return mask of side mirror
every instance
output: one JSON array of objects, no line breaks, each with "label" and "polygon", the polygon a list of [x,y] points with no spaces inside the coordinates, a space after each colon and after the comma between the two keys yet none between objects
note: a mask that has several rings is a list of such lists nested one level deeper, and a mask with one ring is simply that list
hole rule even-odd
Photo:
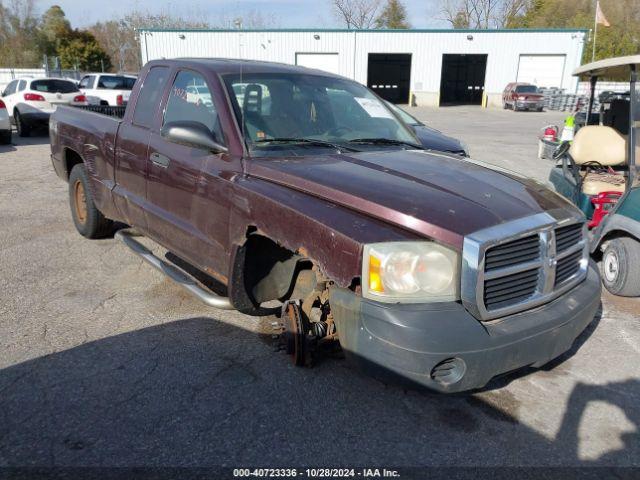
[{"label": "side mirror", "polygon": [[229,150],[224,146],[216,142],[208,128],[199,122],[191,121],[177,121],[166,123],[162,128],[160,133],[167,141],[195,148],[205,149],[215,153],[225,153]]}]

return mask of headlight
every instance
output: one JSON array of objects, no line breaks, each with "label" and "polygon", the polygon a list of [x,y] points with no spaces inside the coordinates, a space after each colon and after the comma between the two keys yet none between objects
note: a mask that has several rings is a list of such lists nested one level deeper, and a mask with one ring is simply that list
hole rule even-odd
[{"label": "headlight", "polygon": [[365,245],[363,257],[362,287],[364,297],[384,302],[395,303],[399,302],[416,303],[451,301],[459,299],[459,269],[460,259],[458,253],[433,242],[391,242]]},{"label": "headlight", "polygon": [[526,97],[522,96],[518,97],[518,101],[519,100],[523,101],[526,100]]}]

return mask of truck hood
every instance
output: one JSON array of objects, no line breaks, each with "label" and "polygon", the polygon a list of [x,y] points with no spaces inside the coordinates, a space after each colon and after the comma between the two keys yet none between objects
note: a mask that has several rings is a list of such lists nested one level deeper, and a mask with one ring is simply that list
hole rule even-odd
[{"label": "truck hood", "polygon": [[560,207],[571,208],[570,203],[541,184],[509,172],[487,168],[477,162],[451,155],[415,150],[398,150],[297,157],[255,158],[247,162],[247,173],[251,176],[289,187],[390,223],[457,248],[461,248],[464,236],[472,232],[508,221]]},{"label": "truck hood", "polygon": [[455,153],[459,154],[465,150],[460,142],[460,141],[452,137],[445,135],[437,130],[424,125],[416,124],[418,125],[410,125],[419,139],[422,146],[428,149]]}]

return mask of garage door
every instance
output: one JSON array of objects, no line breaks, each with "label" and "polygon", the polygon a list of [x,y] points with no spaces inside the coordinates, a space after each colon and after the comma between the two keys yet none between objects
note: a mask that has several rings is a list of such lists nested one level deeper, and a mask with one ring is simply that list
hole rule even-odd
[{"label": "garage door", "polygon": [[317,69],[336,74],[340,74],[339,67],[339,55],[336,53],[296,53],[296,65]]},{"label": "garage door", "polygon": [[540,87],[562,87],[562,81],[564,73],[566,55],[520,55],[517,82],[526,82],[534,84]]}]

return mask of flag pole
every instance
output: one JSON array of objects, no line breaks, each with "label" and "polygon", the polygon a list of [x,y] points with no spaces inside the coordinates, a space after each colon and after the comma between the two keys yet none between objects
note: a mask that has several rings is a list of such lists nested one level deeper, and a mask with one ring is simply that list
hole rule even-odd
[{"label": "flag pole", "polygon": [[599,0],[596,0],[595,4],[594,23],[594,34],[593,41],[592,58],[592,62],[595,61],[596,45],[597,36],[598,14],[598,8]]}]

